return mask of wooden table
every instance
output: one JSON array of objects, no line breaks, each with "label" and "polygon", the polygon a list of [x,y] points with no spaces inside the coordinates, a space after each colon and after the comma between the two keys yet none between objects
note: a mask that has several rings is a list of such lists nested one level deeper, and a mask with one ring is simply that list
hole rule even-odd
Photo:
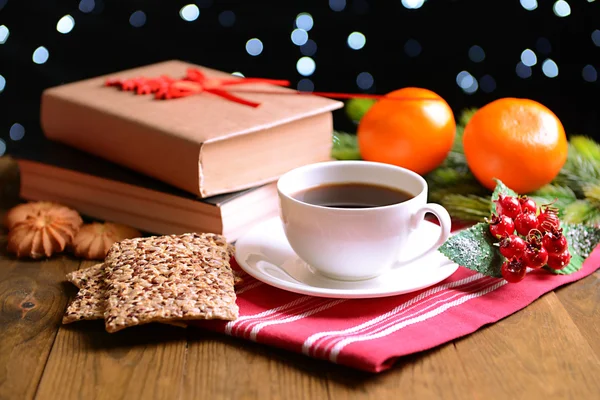
[{"label": "wooden table", "polygon": [[[421,399],[600,399],[600,272],[544,296],[522,311],[464,338],[423,353],[401,359],[391,371],[374,375],[241,340],[194,329],[150,325],[129,329],[116,334],[105,333],[102,321],[77,323],[61,327],[61,318],[73,289],[63,280],[67,272],[94,264],[65,257],[58,257],[45,261],[18,261],[5,253],[6,235],[4,230],[0,245],[0,399],[201,399],[297,399],[394,398]],[[10,160],[0,158],[0,202],[3,212],[18,201],[18,173]]]}]

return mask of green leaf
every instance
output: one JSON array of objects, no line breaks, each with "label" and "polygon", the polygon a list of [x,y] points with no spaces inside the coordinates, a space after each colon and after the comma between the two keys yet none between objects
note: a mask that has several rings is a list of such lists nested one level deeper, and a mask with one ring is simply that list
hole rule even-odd
[{"label": "green leaf", "polygon": [[467,229],[466,229],[449,238],[438,250],[452,261],[460,265],[488,276],[502,278],[500,269],[503,262],[503,258],[498,249],[498,247],[493,245],[494,240],[489,231],[488,223],[479,223]]},{"label": "green leaf", "polygon": [[334,159],[341,160],[360,160],[361,158],[356,135],[344,132],[334,131],[333,134],[333,145],[331,154]]},{"label": "green leaf", "polygon": [[591,253],[600,242],[600,228],[592,226],[580,224],[562,224],[563,232],[569,244],[569,251],[572,257],[570,263],[566,267],[561,270],[556,270],[546,267],[544,268],[554,274],[565,275],[574,273],[581,269],[584,261]]},{"label": "green leaf", "polygon": [[576,272],[580,270],[583,264],[584,260],[580,255],[573,254],[570,262],[567,266],[560,270],[555,270],[548,267],[544,267],[544,269],[556,275],[568,275]]},{"label": "green leaf", "polygon": [[600,228],[594,226],[578,224],[562,224],[563,232],[572,250],[570,250],[572,254],[577,254],[583,258],[587,258],[600,242]]},{"label": "green leaf", "polygon": [[497,200],[498,199],[500,194],[502,194],[506,196],[511,196],[515,197],[519,195],[511,189],[506,186],[503,182],[498,179],[496,179],[497,184],[496,185],[494,192],[493,191],[492,196],[491,211],[492,213],[496,213],[496,207],[495,200]]},{"label": "green leaf", "polygon": [[358,124],[364,115],[371,107],[377,100],[371,99],[367,99],[353,98],[355,99],[348,100],[345,105],[345,111],[350,120]]}]

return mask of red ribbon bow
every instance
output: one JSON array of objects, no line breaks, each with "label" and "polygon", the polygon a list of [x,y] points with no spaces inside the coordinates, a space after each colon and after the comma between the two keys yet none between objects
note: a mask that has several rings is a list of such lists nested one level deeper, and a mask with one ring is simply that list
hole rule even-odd
[{"label": "red ribbon bow", "polygon": [[[257,108],[260,104],[237,96],[228,91],[228,87],[256,83],[263,83],[281,86],[289,86],[290,82],[286,80],[277,80],[261,78],[209,78],[200,69],[190,68],[183,79],[174,79],[165,75],[155,78],[147,78],[143,77],[124,79],[108,78],[104,85],[117,87],[125,91],[134,91],[137,95],[154,94],[156,99],[171,99],[185,97],[202,93],[210,93],[237,103]],[[358,98],[379,100],[384,99],[396,101],[426,100],[431,101],[440,101],[440,98],[406,97],[369,94],[359,94],[324,92],[309,92],[291,91],[287,92],[253,89],[246,92],[251,93],[274,94],[304,94],[321,96],[340,99],[349,99]]]},{"label": "red ribbon bow", "polygon": [[205,92],[210,93],[241,104],[253,107],[257,107],[261,104],[241,98],[227,91],[227,86],[257,83],[264,83],[282,86],[289,86],[290,82],[286,80],[278,80],[259,78],[246,78],[242,79],[226,78],[209,78],[199,69],[190,68],[183,79],[177,80],[165,75],[155,78],[147,78],[143,77],[126,79],[120,79],[110,78],[105,82],[106,86],[115,86],[127,91],[134,91],[137,95],[154,94],[156,99],[169,99],[185,97],[198,94]]}]

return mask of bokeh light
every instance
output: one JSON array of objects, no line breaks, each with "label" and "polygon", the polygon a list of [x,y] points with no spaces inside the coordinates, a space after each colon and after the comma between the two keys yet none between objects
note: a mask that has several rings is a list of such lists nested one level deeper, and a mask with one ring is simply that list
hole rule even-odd
[{"label": "bokeh light", "polygon": [[532,73],[532,69],[528,66],[527,66],[520,61],[517,65],[516,68],[516,73],[520,78],[525,79],[531,77]]},{"label": "bokeh light", "polygon": [[469,48],[468,55],[470,60],[477,63],[484,61],[485,57],[485,53],[482,47],[481,47],[477,45],[474,45]]},{"label": "bokeh light", "polygon": [[314,84],[311,80],[307,78],[303,78],[298,82],[297,86],[297,90],[305,92],[310,92],[314,91]]},{"label": "bokeh light", "polygon": [[6,78],[5,80],[4,76],[0,75],[0,93],[3,92],[6,86]]},{"label": "bokeh light", "polygon": [[537,0],[520,0],[520,3],[521,5],[525,10],[532,11],[536,9],[537,9],[538,5]]},{"label": "bokeh light", "polygon": [[597,29],[593,31],[591,35],[591,38],[593,42],[596,46],[600,47],[600,30],[598,29]]},{"label": "bokeh light", "polygon": [[197,20],[200,14],[200,11],[197,5],[193,4],[187,4],[180,9],[179,14],[182,19],[186,21],[191,22]]},{"label": "bokeh light", "polygon": [[370,73],[366,72],[361,72],[357,77],[356,79],[356,83],[359,88],[363,90],[367,90],[371,88],[372,87],[374,83],[374,79],[372,75]]},{"label": "bokeh light", "polygon": [[346,0],[329,0],[329,6],[333,12],[334,11],[339,12],[344,10],[346,6]]},{"label": "bokeh light", "polygon": [[297,62],[296,66],[298,73],[299,73],[304,76],[309,76],[313,74],[315,72],[316,68],[316,64],[314,60],[310,57],[301,57]]},{"label": "bokeh light", "polygon": [[246,50],[249,55],[253,56],[257,56],[261,54],[263,50],[263,44],[260,40],[256,38],[251,38],[253,39],[248,40],[246,44]]},{"label": "bokeh light", "polygon": [[219,23],[224,27],[230,27],[234,25],[236,20],[235,12],[228,10],[225,11],[221,12],[218,17]]},{"label": "bokeh light", "polygon": [[291,39],[294,44],[298,46],[301,46],[307,43],[308,39],[308,33],[303,29],[297,28],[292,31],[291,35]]},{"label": "bokeh light", "polygon": [[559,72],[558,66],[554,61],[550,59],[546,59],[542,64],[542,71],[547,77],[552,78],[558,76]]},{"label": "bokeh light", "polygon": [[485,76],[482,76],[479,82],[480,87],[482,91],[486,93],[490,93],[494,91],[496,88],[496,84],[495,80],[492,76],[488,75],[483,75]]},{"label": "bokeh light", "polygon": [[86,13],[90,13],[94,10],[95,6],[95,1],[93,0],[81,0],[78,7],[81,12]]},{"label": "bokeh light", "polygon": [[353,32],[348,36],[347,43],[350,48],[354,50],[358,50],[362,49],[365,45],[366,43],[366,39],[365,35],[360,32]]},{"label": "bokeh light", "polygon": [[553,10],[554,14],[560,17],[566,17],[570,15],[571,11],[570,5],[564,0],[559,0],[555,2],[553,6]]},{"label": "bokeh light", "polygon": [[10,31],[7,26],[3,25],[0,25],[0,44],[4,44],[7,41],[10,34]]},{"label": "bokeh light", "polygon": [[594,66],[588,64],[588,65],[584,66],[582,70],[582,76],[585,81],[590,82],[596,82],[597,78],[597,71]]},{"label": "bokeh light", "polygon": [[302,29],[308,32],[312,29],[314,23],[313,19],[311,15],[307,13],[300,13],[296,18],[295,23],[297,28]]},{"label": "bokeh light", "polygon": [[4,140],[0,139],[0,156],[4,155],[6,151],[6,144]]},{"label": "bokeh light", "polygon": [[138,28],[143,26],[146,22],[146,15],[143,11],[139,10],[132,13],[129,19],[130,24],[134,27]]},{"label": "bokeh light", "polygon": [[521,54],[520,58],[522,63],[527,66],[529,67],[534,66],[537,62],[537,57],[535,53],[530,49],[525,49]]},{"label": "bokeh light", "polygon": [[241,77],[245,77],[241,72],[237,71],[235,72],[233,72],[232,75],[235,76]]},{"label": "bokeh light", "polygon": [[308,56],[312,56],[316,54],[317,50],[317,44],[311,39],[309,39],[305,44],[300,47],[300,51],[302,55]]},{"label": "bokeh light", "polygon": [[423,6],[425,0],[401,0],[402,5],[406,8],[409,9],[417,9]]},{"label": "bokeh light", "polygon": [[9,131],[9,135],[12,141],[18,141],[20,140],[24,137],[25,133],[25,129],[22,125],[18,123],[14,123],[11,127]]},{"label": "bokeh light", "polygon": [[416,57],[421,54],[422,50],[422,48],[420,44],[417,40],[413,39],[408,39],[404,46],[404,50],[406,54],[410,57]]},{"label": "bokeh light", "polygon": [[33,52],[32,59],[34,63],[38,64],[42,64],[46,63],[49,58],[49,52],[44,46],[40,46]]},{"label": "bokeh light", "polygon": [[56,28],[57,31],[63,34],[66,34],[72,31],[75,25],[75,21],[73,17],[71,15],[67,14],[61,18],[60,19],[57,23]]},{"label": "bokeh light", "polygon": [[457,75],[456,80],[457,85],[467,94],[471,94],[475,93],[478,89],[479,85],[477,79],[471,74],[467,71],[462,71]]}]

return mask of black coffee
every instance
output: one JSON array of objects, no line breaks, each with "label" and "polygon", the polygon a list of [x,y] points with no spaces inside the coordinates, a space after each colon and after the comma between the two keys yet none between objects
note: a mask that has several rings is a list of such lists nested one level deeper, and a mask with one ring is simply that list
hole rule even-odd
[{"label": "black coffee", "polygon": [[341,183],[339,184],[328,184],[314,187],[296,193],[293,197],[297,200],[310,204],[328,207],[341,208],[367,208],[391,205],[401,203],[415,197],[411,194],[397,189],[379,185],[359,183]]}]

